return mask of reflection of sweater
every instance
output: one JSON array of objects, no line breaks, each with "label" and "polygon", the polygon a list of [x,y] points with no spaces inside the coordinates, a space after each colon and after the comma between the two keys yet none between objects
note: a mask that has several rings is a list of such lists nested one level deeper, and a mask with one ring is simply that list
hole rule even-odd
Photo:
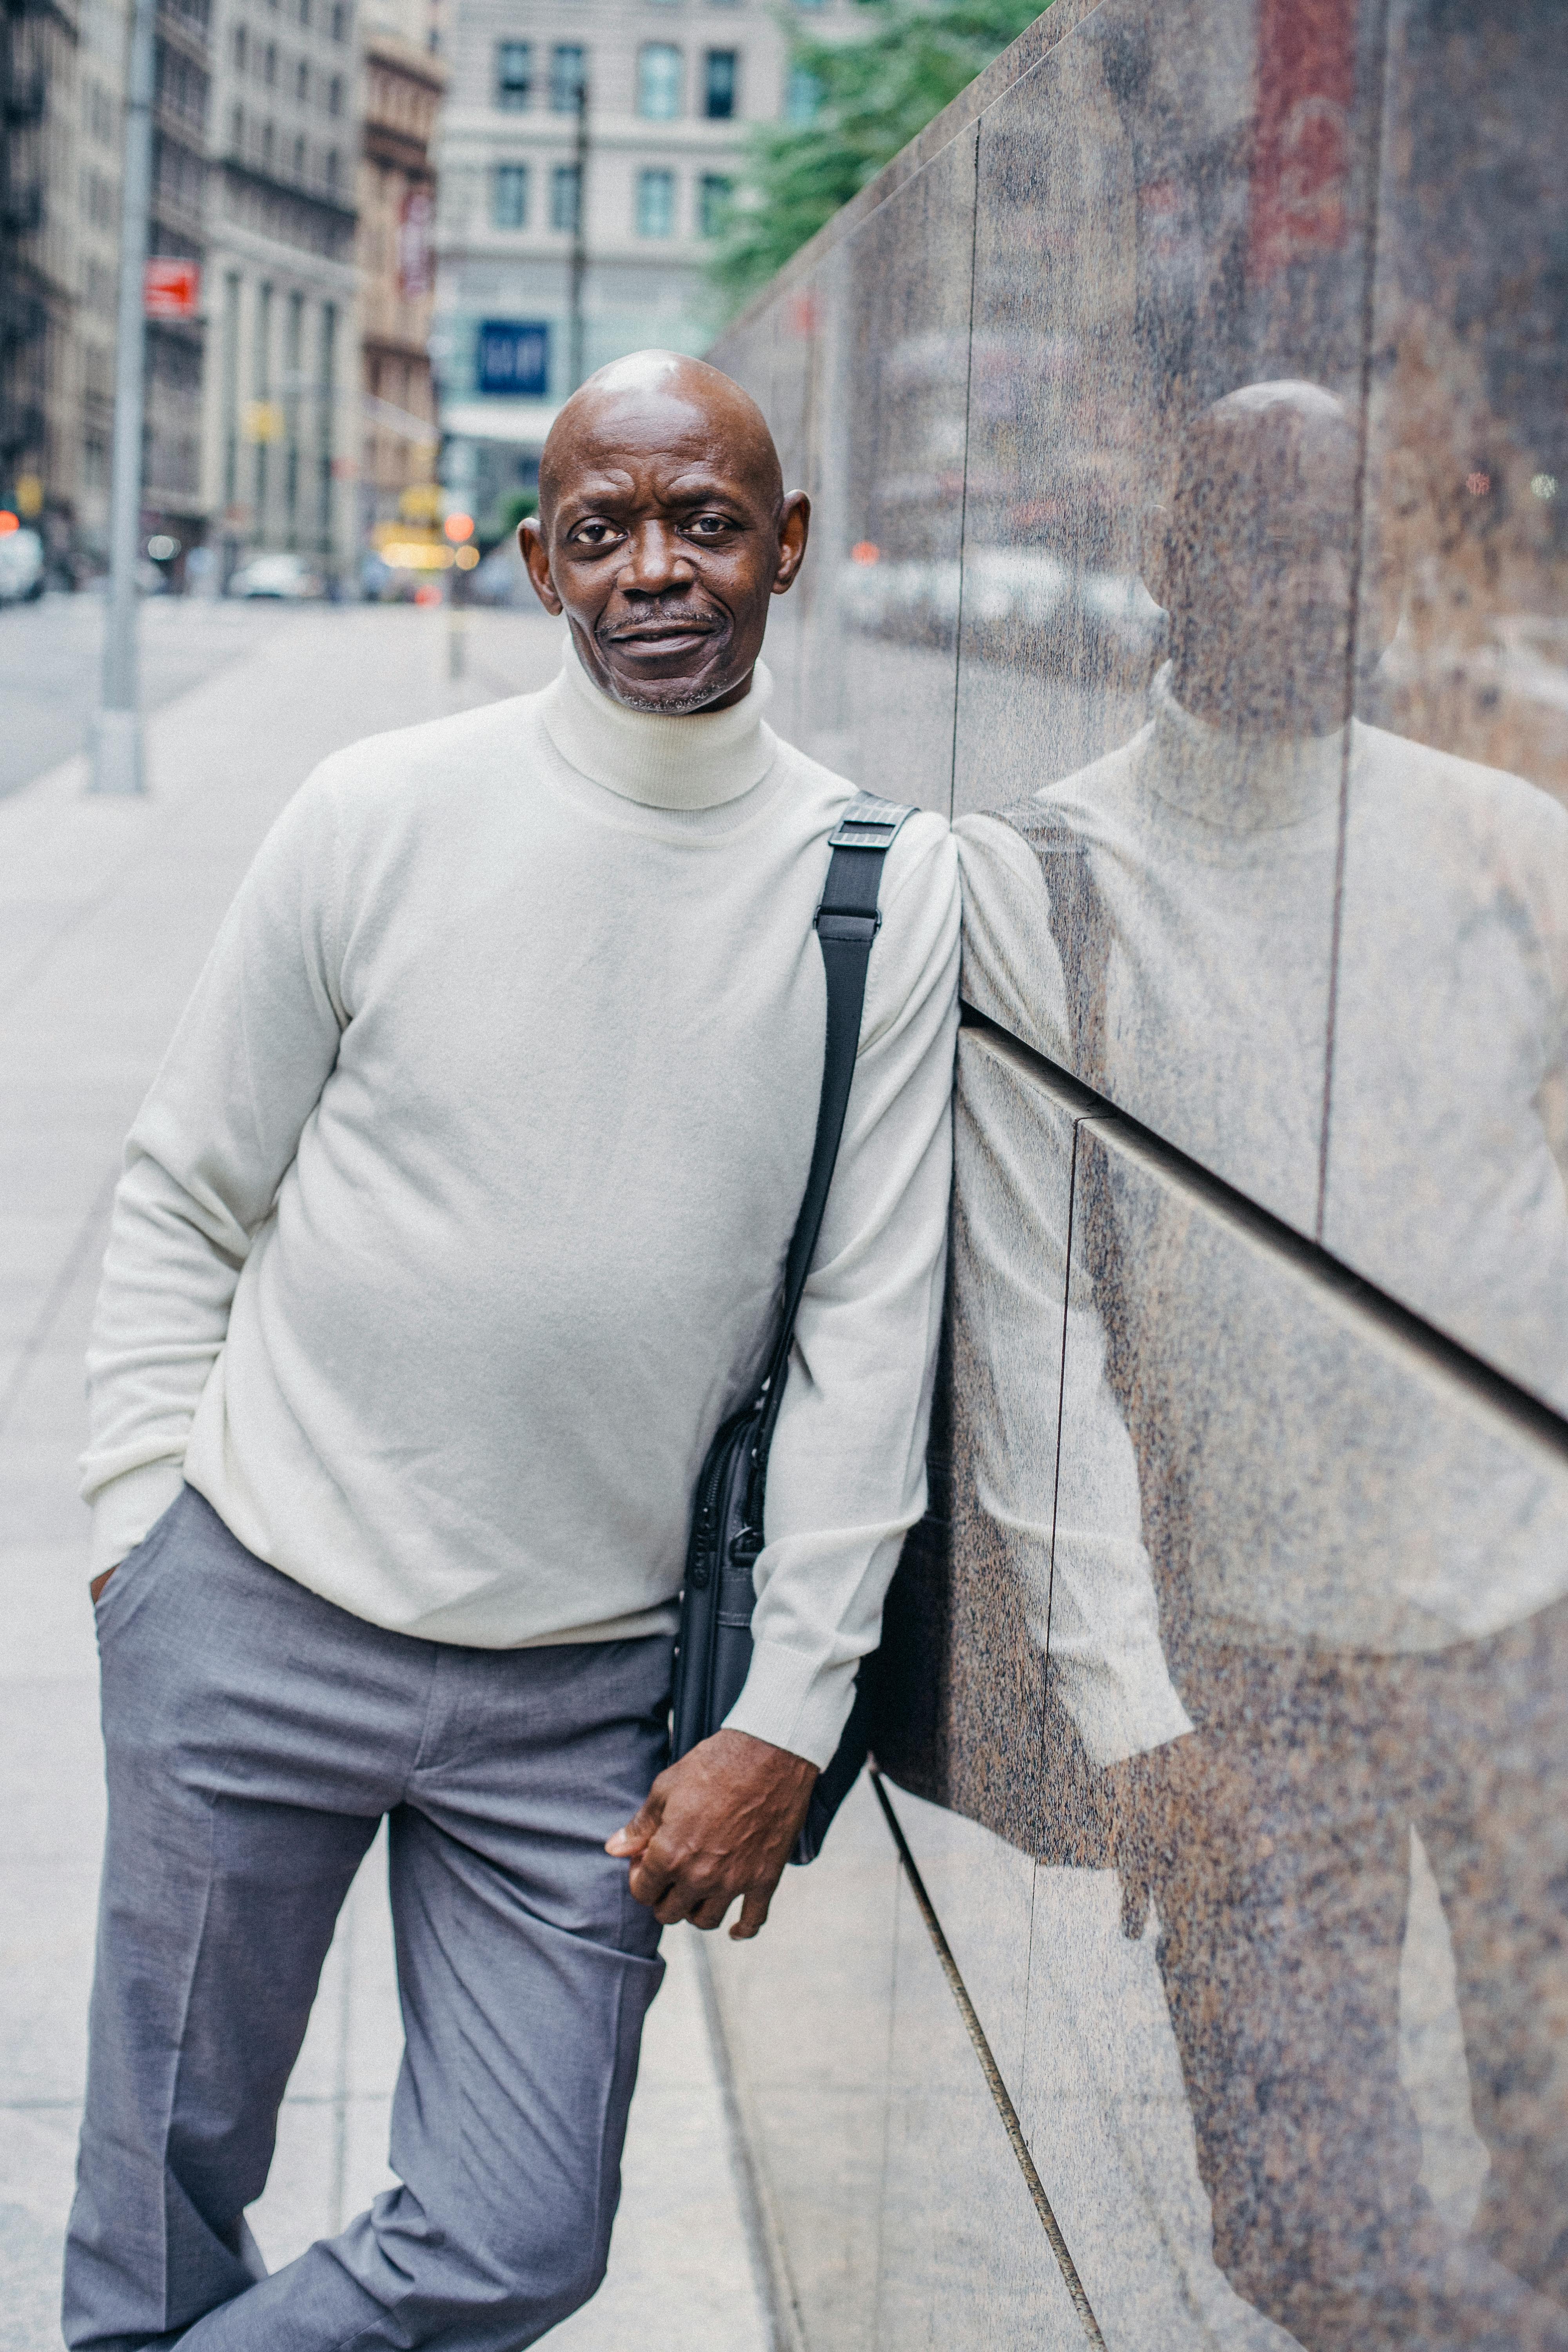
[{"label": "reflection of sweater", "polygon": [[[250,1549],[334,1602],[379,1624],[435,1639],[500,1647],[669,1628],[692,1484],[708,1438],[758,1363],[808,1161],[822,1064],[826,987],[811,919],[847,787],[761,723],[768,679],[729,712],[657,719],[618,709],[568,660],[546,692],[359,745],[324,763],[283,814],[247,878],[131,1138],[90,1355],[96,1566],[123,1555],[187,1476]],[[752,1677],[731,1721],[821,1761],[831,1752],[902,1532],[918,1515],[944,1238],[958,930],[955,861],[944,824],[917,816],[889,856],[849,1118],[773,1453]]]},{"label": "reflection of sweater", "polygon": [[[1557,806],[1525,783],[1357,724],[1352,730],[1324,1240],[1331,1250],[1558,1401],[1568,1402],[1568,1204],[1557,1160],[1568,1024],[1568,822]],[[1106,930],[1104,1068],[1087,1075],[1129,1109],[1308,1232],[1315,1222],[1343,740],[1239,748],[1177,707],[1161,677],[1152,723],[1121,750],[1036,797],[1088,851]],[[1568,1559],[1549,1565],[1538,1542],[1486,1549],[1487,1496],[1475,1495],[1475,1524],[1409,1559],[1393,1525],[1340,1525],[1348,1496],[1324,1490],[1269,1580],[1237,1511],[1212,1485],[1193,1504],[1184,1571],[1200,1623],[1381,1648],[1426,1648],[1510,1622],[1568,1586]],[[965,887],[965,992],[1058,1063],[1074,1064],[1066,984],[1052,937],[1041,862],[1013,825],[981,815],[958,826]],[[1149,1628],[1152,1599],[1124,1433],[1101,1377],[1094,1401],[1070,1398],[1063,1428],[1100,1429],[1121,1524],[1058,1532],[1051,1643],[1065,1677],[1147,1685],[1147,1656],[1113,1664],[1114,1626]],[[1220,1305],[1197,1264],[1191,1287],[1163,1263],[1164,1325],[1143,1339],[1201,1361]],[[1163,1442],[1180,1456],[1197,1440],[1198,1381],[1187,1427],[1179,1381],[1162,1391]],[[1534,1525],[1533,1506],[1513,1496],[1493,1524]],[[1104,1353],[1099,1336],[1077,1349],[1075,1380]],[[1078,1637],[1072,1633],[1074,1576],[1081,1571]],[[1068,1322],[1094,1308],[1075,1292]]]}]

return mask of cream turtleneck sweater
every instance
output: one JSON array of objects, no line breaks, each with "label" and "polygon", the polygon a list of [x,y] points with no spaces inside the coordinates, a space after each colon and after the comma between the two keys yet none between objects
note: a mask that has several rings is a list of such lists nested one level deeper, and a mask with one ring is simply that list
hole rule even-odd
[{"label": "cream turtleneck sweater", "polygon": [[[120,1559],[189,1481],[251,1550],[330,1601],[383,1627],[468,1645],[506,1647],[671,1630],[693,1480],[712,1432],[760,1365],[810,1153],[823,1055],[826,986],[812,920],[847,784],[779,740],[764,722],[769,677],[727,712],[665,719],[624,711],[590,683],[571,651],[548,690],[360,744],[323,763],[283,814],[239,892],[128,1144],[89,1358],[94,1569]],[[903,1533],[918,1516],[944,1255],[958,945],[957,861],[941,819],[908,823],[887,863],[850,1111],[772,1455],[752,1675],[731,1722],[821,1763],[833,1750]]]}]

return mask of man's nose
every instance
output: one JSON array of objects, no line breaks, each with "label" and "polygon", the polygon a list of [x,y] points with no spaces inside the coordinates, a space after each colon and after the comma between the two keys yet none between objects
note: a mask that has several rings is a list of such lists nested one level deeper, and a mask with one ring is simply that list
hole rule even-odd
[{"label": "man's nose", "polygon": [[623,590],[655,594],[670,587],[689,585],[695,575],[687,552],[674,527],[660,520],[650,520],[638,524],[630,534],[624,551],[620,580]]}]

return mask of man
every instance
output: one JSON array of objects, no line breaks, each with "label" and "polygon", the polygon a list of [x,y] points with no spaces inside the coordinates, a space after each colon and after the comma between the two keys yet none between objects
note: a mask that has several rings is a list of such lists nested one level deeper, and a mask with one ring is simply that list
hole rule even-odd
[{"label": "man", "polygon": [[[1568,2347],[1568,2074],[1563,2055],[1563,1889],[1568,1879],[1560,1697],[1568,1643],[1568,1560],[1560,1503],[1528,1455],[1439,1411],[1398,1359],[1352,1345],[1220,1223],[1108,1175],[1081,1146],[1071,1199],[1040,1119],[1016,1099],[960,1107],[958,1324],[1010,1377],[973,1417],[978,1496],[1021,1580],[1027,1619],[1120,1826],[1129,1932],[1159,1911],[1159,1957],[1213,2211],[1215,2256],[1235,2287],[1311,2352]],[[1568,1171],[1551,1112],[1568,1061],[1568,824],[1560,807],[1523,781],[1362,724],[1349,714],[1360,445],[1342,404],[1321,387],[1293,381],[1246,386],[1191,422],[1147,583],[1170,613],[1171,664],[1155,678],[1151,721],[1128,744],[1005,814],[963,820],[966,995],[1124,1108],[1431,1317],[1500,1358],[1551,1401],[1568,1399]],[[1422,2140],[1399,2074],[1400,1974],[1414,1825],[1424,1842],[1449,1919],[1476,2126],[1491,2164],[1472,2233],[1447,2237],[1422,2179]],[[1020,1333],[1067,1294],[1059,1484],[1056,1395],[1019,1375]],[[1041,1245],[1016,1267],[1021,1223]]]},{"label": "man", "polygon": [[[600,372],[556,420],[523,552],[541,601],[570,626],[563,673],[546,692],[359,745],[324,763],[282,815],[241,890],[129,1142],[93,1343],[89,1456],[110,1806],[86,2115],[65,2282],[68,2342],[108,2352],[178,2341],[197,2352],[531,2343],[591,2294],[603,2274],[643,2016],[659,1981],[658,1928],[680,1918],[754,1936],[847,1707],[902,1533],[917,1517],[944,1244],[957,953],[956,862],[940,820],[911,819],[889,858],[844,1141],[773,1445],[751,1677],[724,1729],[663,1772],[674,1617],[691,1486],[710,1435],[763,1360],[814,1136],[826,998],[812,920],[847,785],[776,740],[764,722],[767,604],[798,575],[810,519],[752,401],[708,366],[651,352]],[[268,2279],[246,2229],[338,1907],[384,1816],[406,2040],[391,2132],[397,2190]]]}]

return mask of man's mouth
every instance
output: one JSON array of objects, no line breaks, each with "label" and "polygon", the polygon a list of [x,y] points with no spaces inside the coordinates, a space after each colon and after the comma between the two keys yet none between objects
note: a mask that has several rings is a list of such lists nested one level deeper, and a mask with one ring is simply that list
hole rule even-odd
[{"label": "man's mouth", "polygon": [[709,619],[700,616],[667,616],[607,633],[609,644],[618,647],[669,648],[696,642],[717,634],[715,625]]}]

